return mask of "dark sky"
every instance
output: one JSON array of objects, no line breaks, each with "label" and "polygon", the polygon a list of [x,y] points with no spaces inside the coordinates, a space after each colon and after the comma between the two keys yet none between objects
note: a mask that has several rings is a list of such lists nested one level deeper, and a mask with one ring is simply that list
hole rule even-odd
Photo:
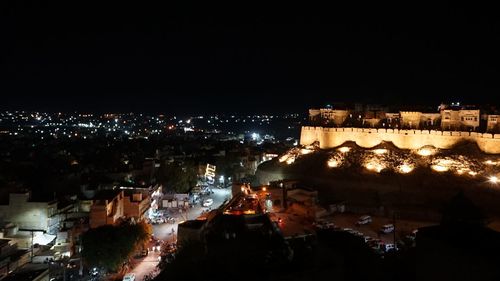
[{"label": "dark sky", "polygon": [[220,111],[224,112],[286,110],[305,111],[306,107],[337,101],[436,103],[441,101],[486,102],[499,103],[500,23],[493,7],[381,6],[331,6],[325,7],[285,6],[246,6],[206,6],[191,5],[149,6],[140,1],[129,4],[101,1],[97,5],[82,0],[48,4],[23,4],[19,1],[1,2],[0,89],[3,108],[53,110],[180,112]]}]

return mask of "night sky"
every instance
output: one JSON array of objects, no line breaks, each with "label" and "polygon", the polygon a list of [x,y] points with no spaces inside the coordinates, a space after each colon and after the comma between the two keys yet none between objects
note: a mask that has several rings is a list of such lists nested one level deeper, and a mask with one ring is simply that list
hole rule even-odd
[{"label": "night sky", "polygon": [[1,4],[0,83],[1,109],[31,109],[57,111],[81,110],[86,111],[201,112],[305,111],[309,107],[337,101],[434,104],[444,101],[499,103],[500,24],[494,8],[485,7],[365,6],[359,3],[355,7],[333,6],[326,7],[280,6],[233,6],[147,6],[140,0],[131,5],[120,2],[110,4],[69,1],[50,4],[22,4],[18,1],[6,1]]}]

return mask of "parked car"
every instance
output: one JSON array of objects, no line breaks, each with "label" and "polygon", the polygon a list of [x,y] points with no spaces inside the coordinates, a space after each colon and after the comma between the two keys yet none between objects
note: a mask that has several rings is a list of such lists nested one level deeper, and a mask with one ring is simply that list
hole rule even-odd
[{"label": "parked car", "polygon": [[369,236],[364,236],[363,238],[365,243],[367,243],[371,241],[372,239],[373,241],[373,238]]},{"label": "parked car", "polygon": [[395,245],[391,243],[388,243],[384,245],[384,251],[387,252],[391,251],[395,251],[396,249]]},{"label": "parked car", "polygon": [[368,215],[364,215],[366,216],[361,216],[356,223],[356,225],[363,225],[370,224],[372,221],[372,217]]},{"label": "parked car", "polygon": [[204,206],[202,207],[208,207],[212,205],[213,203],[213,199],[209,198],[204,200],[202,205]]},{"label": "parked car", "polygon": [[380,232],[385,234],[390,233],[392,233],[395,229],[394,225],[392,224],[386,224],[381,227]]},{"label": "parked car", "polygon": [[347,229],[347,232],[354,235],[359,237],[363,237],[364,236],[363,233],[360,232],[356,230],[349,229],[348,231]]}]

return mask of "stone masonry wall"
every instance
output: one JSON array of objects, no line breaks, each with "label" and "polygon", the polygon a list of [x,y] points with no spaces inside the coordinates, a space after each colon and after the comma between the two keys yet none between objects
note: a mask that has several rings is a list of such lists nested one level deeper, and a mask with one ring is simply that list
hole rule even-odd
[{"label": "stone masonry wall", "polygon": [[303,126],[301,132],[300,144],[305,146],[319,140],[321,149],[326,149],[338,146],[347,141],[352,141],[361,147],[370,148],[380,144],[382,141],[391,142],[400,149],[418,149],[424,146],[429,145],[442,149],[448,149],[462,141],[469,141],[476,142],[478,146],[483,152],[491,154],[500,154],[500,134],[448,131],[422,130],[399,130],[387,129],[365,128],[331,128]]}]

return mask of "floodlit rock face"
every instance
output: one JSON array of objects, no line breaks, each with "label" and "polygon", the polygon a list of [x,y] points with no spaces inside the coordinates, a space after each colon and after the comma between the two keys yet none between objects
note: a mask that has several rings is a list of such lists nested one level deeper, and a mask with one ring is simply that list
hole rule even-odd
[{"label": "floodlit rock face", "polygon": [[[366,148],[361,147],[356,143],[363,143],[371,146],[380,140],[367,138],[365,142],[350,141],[333,148],[319,149],[316,144],[310,149],[306,147],[294,147],[279,157],[259,165],[256,174],[255,185],[268,184],[273,181],[288,179],[296,180],[307,187],[318,191],[321,202],[326,205],[341,201],[349,202],[350,208],[361,208],[365,214],[368,207],[373,214],[388,215],[390,208],[397,208],[400,213],[409,218],[435,221],[439,220],[441,207],[460,190],[464,190],[469,198],[486,211],[496,215],[500,214],[500,190],[497,182],[500,175],[500,155],[485,154],[475,142],[463,142],[446,149],[441,149],[428,145],[412,150],[400,149],[392,143],[384,142],[374,147]],[[399,145],[422,145],[409,138],[401,138]],[[307,153],[302,153],[302,149],[312,150]],[[292,156],[295,161],[286,161]]]},{"label": "floodlit rock face", "polygon": [[339,146],[346,142],[351,141],[364,148],[370,148],[378,145],[384,142],[391,142],[400,149],[418,149],[424,146],[430,145],[442,149],[448,149],[461,142],[466,141],[475,142],[483,152],[491,154],[500,154],[500,134],[495,135],[488,133],[423,130],[400,130],[386,129],[364,128],[330,128],[302,126],[300,144],[307,145],[317,141],[322,149],[326,149]]}]

